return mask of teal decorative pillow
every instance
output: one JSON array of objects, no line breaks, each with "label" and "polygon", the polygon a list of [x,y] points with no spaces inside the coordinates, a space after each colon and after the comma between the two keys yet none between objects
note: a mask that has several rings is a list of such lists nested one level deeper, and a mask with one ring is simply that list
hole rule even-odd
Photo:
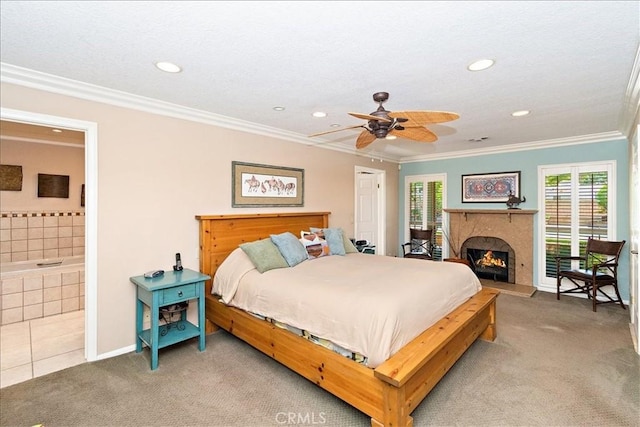
[{"label": "teal decorative pillow", "polygon": [[240,247],[247,255],[253,264],[260,273],[263,273],[272,269],[288,267],[288,263],[281,254],[276,245],[269,238],[257,241],[241,244]]},{"label": "teal decorative pillow", "polygon": [[343,233],[342,229],[338,228],[324,228],[323,231],[327,242],[329,246],[331,255],[346,255],[343,239]]},{"label": "teal decorative pillow", "polygon": [[282,256],[287,261],[288,266],[292,267],[306,260],[308,257],[307,251],[295,235],[289,232],[285,232],[277,235],[270,235],[271,239],[275,245],[276,245]]}]

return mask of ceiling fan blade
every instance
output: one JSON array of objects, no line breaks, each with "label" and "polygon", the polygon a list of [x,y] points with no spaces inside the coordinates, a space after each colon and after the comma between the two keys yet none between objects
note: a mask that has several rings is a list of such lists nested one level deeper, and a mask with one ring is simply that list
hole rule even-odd
[{"label": "ceiling fan blade", "polygon": [[388,113],[389,117],[394,118],[405,118],[409,120],[401,124],[405,127],[412,127],[423,126],[426,124],[441,123],[455,120],[459,118],[458,114],[450,112],[438,111],[397,111]]},{"label": "ceiling fan blade", "polygon": [[403,138],[421,142],[434,142],[438,139],[436,134],[424,127],[411,127],[400,130],[394,129],[389,132],[390,135],[393,135],[399,138]]},{"label": "ceiling fan blade", "polygon": [[355,125],[357,126],[352,126],[343,128],[326,131],[308,135],[308,137],[314,137],[323,135],[327,134],[341,131],[356,128],[361,128],[365,126],[359,125]]},{"label": "ceiling fan blade", "polygon": [[365,130],[361,132],[356,141],[356,149],[360,149],[364,148],[372,143],[376,138],[376,136],[368,131],[369,130]]},{"label": "ceiling fan blade", "polygon": [[348,114],[352,116],[361,119],[368,120],[374,120],[384,122],[392,122],[389,119],[368,114],[357,113],[349,112]]}]

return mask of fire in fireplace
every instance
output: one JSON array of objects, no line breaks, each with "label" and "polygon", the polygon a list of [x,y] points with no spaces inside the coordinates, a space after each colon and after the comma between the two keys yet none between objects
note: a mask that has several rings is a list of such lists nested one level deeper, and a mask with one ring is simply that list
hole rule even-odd
[{"label": "fire in fireplace", "polygon": [[480,278],[491,279],[495,281],[505,282],[509,282],[509,267],[508,269],[509,256],[508,252],[486,249],[467,248],[467,257],[472,264],[477,276]]}]

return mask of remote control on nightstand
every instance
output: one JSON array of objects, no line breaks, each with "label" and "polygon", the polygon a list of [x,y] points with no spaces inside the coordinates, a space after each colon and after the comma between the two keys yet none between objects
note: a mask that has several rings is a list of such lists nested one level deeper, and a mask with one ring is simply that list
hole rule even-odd
[{"label": "remote control on nightstand", "polygon": [[155,278],[163,275],[164,274],[164,270],[154,270],[144,273],[144,277],[147,278]]}]

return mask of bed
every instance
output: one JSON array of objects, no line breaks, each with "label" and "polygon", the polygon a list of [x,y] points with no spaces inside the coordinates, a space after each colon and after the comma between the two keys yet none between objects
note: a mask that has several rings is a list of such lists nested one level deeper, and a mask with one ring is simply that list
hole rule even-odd
[{"label": "bed", "polygon": [[[374,368],[367,367],[244,311],[221,302],[220,297],[211,293],[212,281],[206,283],[206,315],[208,333],[222,328],[288,367],[371,417],[371,426],[412,426],[411,413],[437,383],[477,338],[493,341],[496,335],[495,301],[499,291],[488,289],[481,289],[465,302],[458,306]],[[301,230],[329,227],[328,212],[231,215],[198,215],[200,246],[200,271],[213,277],[221,264],[240,244],[266,238],[273,234],[288,232],[299,234]]]}]

